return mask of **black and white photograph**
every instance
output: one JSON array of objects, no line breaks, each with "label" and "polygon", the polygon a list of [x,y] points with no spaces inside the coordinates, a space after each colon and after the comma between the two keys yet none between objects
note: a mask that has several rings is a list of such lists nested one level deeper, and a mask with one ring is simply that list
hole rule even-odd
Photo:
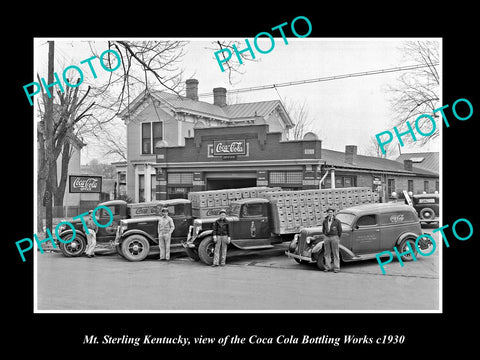
[{"label": "black and white photograph", "polygon": [[279,3],[263,12],[245,4],[178,4],[173,12],[164,4],[110,4],[107,15],[96,5],[63,11],[63,18],[34,11],[17,19],[25,31],[5,43],[5,60],[10,57],[7,107],[4,167],[7,219],[4,223],[8,266],[3,289],[13,321],[9,319],[5,347],[34,349],[34,356],[161,357],[252,355],[313,356],[438,355],[455,346],[467,352],[475,345],[476,332],[467,327],[475,312],[478,235],[476,176],[478,91],[472,91],[477,75],[471,7],[455,3],[448,8],[395,3],[393,10],[368,4],[342,5],[336,10]]},{"label": "black and white photograph", "polygon": [[[326,39],[305,37],[312,26],[308,18],[300,17],[291,24],[303,24],[302,36],[276,37],[265,32],[252,41],[237,39],[35,39],[35,56],[40,81],[26,88],[37,117],[37,231],[43,252],[36,252],[36,303],[38,311],[230,311],[291,312],[368,311],[441,311],[441,240],[437,229],[441,224],[441,135],[436,123],[441,121],[442,41],[438,38],[341,38]],[[52,69],[59,82],[44,82]],[[90,215],[92,227],[84,224]]]}]

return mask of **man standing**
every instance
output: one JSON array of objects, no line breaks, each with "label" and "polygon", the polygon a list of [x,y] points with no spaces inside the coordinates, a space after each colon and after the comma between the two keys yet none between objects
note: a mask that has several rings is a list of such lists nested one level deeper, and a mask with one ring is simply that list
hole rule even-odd
[{"label": "man standing", "polygon": [[341,222],[334,216],[334,209],[330,208],[327,211],[327,216],[324,220],[322,229],[323,233],[326,237],[324,244],[324,251],[325,265],[324,271],[327,272],[331,269],[331,255],[333,255],[334,265],[333,271],[336,273],[340,271],[339,245],[340,239],[342,232]]},{"label": "man standing", "polygon": [[172,218],[168,216],[168,208],[164,207],[161,211],[161,215],[158,222],[158,237],[160,253],[160,257],[159,260],[163,260],[170,261],[170,249],[171,235],[175,228]]},{"label": "man standing", "polygon": [[96,245],[96,232],[98,229],[97,225],[94,223],[93,218],[93,210],[90,210],[88,216],[86,220],[86,225],[88,232],[88,234],[86,234],[87,238],[87,246],[85,252],[86,256],[90,258],[94,257],[95,256],[94,252]]},{"label": "man standing", "polygon": [[220,218],[215,221],[213,225],[213,240],[215,244],[214,257],[212,266],[217,266],[219,265],[224,266],[226,262],[227,247],[231,240],[230,235],[229,223],[226,217],[226,210],[222,209],[220,212]]}]

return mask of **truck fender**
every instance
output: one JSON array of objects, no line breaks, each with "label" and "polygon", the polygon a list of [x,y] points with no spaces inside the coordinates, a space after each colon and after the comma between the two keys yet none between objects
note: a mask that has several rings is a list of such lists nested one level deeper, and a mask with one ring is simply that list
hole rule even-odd
[{"label": "truck fender", "polygon": [[317,243],[312,250],[311,254],[312,260],[317,261],[319,253],[323,250],[324,245],[324,241],[321,241]]},{"label": "truck fender", "polygon": [[[86,235],[83,231],[76,229],[75,237],[80,237],[84,239],[86,242]],[[62,231],[59,235],[60,238],[64,239],[66,235],[73,234],[73,232],[70,228],[69,230]],[[61,244],[63,242],[60,242],[55,236],[55,241],[57,245]],[[71,239],[70,243],[72,241]]]},{"label": "truck fender", "polygon": [[[339,254],[342,260],[347,260],[355,257],[355,254],[350,250],[344,246],[340,244],[339,245]],[[317,243],[313,249],[312,250],[312,260],[317,261],[319,253],[323,250],[324,245],[324,241],[320,241],[322,242]]]},{"label": "truck fender", "polygon": [[211,229],[209,230],[207,230],[203,231],[196,236],[198,237],[193,238],[192,242],[194,243],[197,248],[198,246],[203,239],[208,236],[213,236],[213,230]]},{"label": "truck fender", "polygon": [[405,232],[407,233],[403,233],[397,240],[395,244],[395,246],[396,246],[400,245],[403,240],[407,238],[413,238],[414,240],[415,241],[419,235],[412,232]]},{"label": "truck fender", "polygon": [[119,245],[128,237],[135,234],[141,235],[145,237],[149,240],[156,244],[158,244],[158,238],[152,237],[151,235],[144,231],[137,229],[131,229],[133,230],[128,230],[122,234],[121,238],[119,240]]},{"label": "truck fender", "polygon": [[299,234],[295,234],[293,239],[289,244],[289,248],[288,246],[289,252],[294,253],[296,252],[297,245],[299,236]]}]

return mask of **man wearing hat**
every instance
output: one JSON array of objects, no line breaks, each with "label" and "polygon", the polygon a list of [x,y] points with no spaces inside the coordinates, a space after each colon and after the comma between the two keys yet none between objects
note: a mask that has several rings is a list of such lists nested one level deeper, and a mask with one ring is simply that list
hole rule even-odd
[{"label": "man wearing hat", "polygon": [[217,266],[219,265],[224,266],[226,261],[227,248],[230,241],[229,221],[226,218],[226,209],[221,209],[219,215],[221,216],[213,223],[213,240],[215,244],[214,257],[212,266]]},{"label": "man wearing hat", "polygon": [[342,231],[341,223],[334,215],[335,210],[330,207],[327,211],[327,216],[324,220],[322,229],[323,233],[326,237],[324,244],[324,259],[325,257],[324,271],[327,272],[331,270],[331,257],[333,254],[334,266],[333,271],[336,273],[340,271],[339,244]]},{"label": "man wearing hat", "polygon": [[93,210],[89,210],[89,212],[85,222],[88,232],[88,234],[86,234],[87,238],[87,246],[85,252],[85,253],[87,257],[91,258],[95,256],[94,252],[96,245],[96,232],[98,229],[98,227],[93,220]]},{"label": "man wearing hat", "polygon": [[160,253],[160,257],[159,260],[165,260],[169,261],[170,257],[170,247],[171,235],[175,228],[172,218],[168,216],[168,208],[164,207],[161,210],[161,215],[158,222],[158,237]]}]

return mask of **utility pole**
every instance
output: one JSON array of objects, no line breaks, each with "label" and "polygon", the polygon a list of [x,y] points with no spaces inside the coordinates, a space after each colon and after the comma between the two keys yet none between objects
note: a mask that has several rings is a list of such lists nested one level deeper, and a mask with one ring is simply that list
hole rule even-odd
[{"label": "utility pole", "polygon": [[[53,221],[52,196],[53,188],[52,183],[56,178],[53,173],[55,169],[53,165],[53,150],[54,146],[53,141],[53,90],[51,97],[43,97],[46,101],[45,106],[45,115],[44,119],[45,123],[45,143],[46,165],[48,170],[43,201],[44,201],[46,220],[46,228],[51,230]],[[54,41],[48,41],[49,48],[48,55],[48,84],[52,84],[54,81]]]}]

